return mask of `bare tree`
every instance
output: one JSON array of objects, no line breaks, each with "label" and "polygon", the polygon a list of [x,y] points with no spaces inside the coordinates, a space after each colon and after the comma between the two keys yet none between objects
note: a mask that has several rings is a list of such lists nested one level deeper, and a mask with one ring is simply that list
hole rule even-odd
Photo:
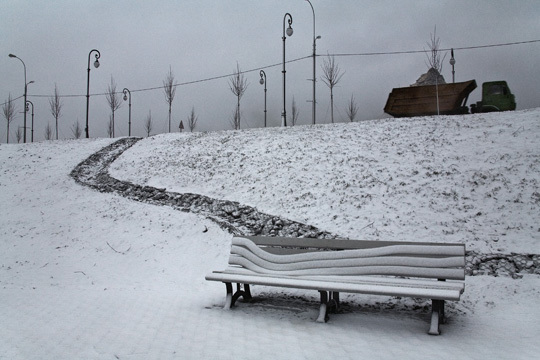
[{"label": "bare tree", "polygon": [[7,101],[3,104],[2,109],[3,115],[7,122],[7,143],[9,143],[9,133],[10,125],[13,121],[15,117],[15,104],[14,104],[10,93]]},{"label": "bare tree", "polygon": [[346,109],[347,117],[349,118],[350,122],[353,122],[356,116],[358,111],[358,107],[354,99],[354,95],[351,95],[351,98],[348,104]]},{"label": "bare tree", "polygon": [[166,78],[163,82],[164,87],[165,99],[169,106],[168,127],[168,131],[170,134],[171,130],[171,111],[172,103],[174,99],[176,90],[176,86],[174,84],[174,75],[170,66],[169,72]]},{"label": "bare tree", "polygon": [[144,128],[148,138],[149,137],[151,133],[153,127],[153,123],[151,114],[151,110],[149,110],[149,113],[145,119]]},{"label": "bare tree", "polygon": [[116,91],[117,84],[115,82],[113,77],[111,75],[111,82],[108,86],[106,94],[106,98],[108,103],[111,110],[111,114],[109,126],[111,132],[109,133],[110,137],[115,137],[115,125],[114,121],[115,111],[120,108],[122,104],[121,100],[121,96]]},{"label": "bare tree", "polygon": [[195,111],[193,106],[190,114],[187,120],[190,131],[193,132],[196,126],[198,120],[198,116],[195,115]]},{"label": "bare tree", "polygon": [[107,133],[110,138],[114,137],[114,119],[113,115],[109,115],[109,121],[107,125]]},{"label": "bare tree", "polygon": [[240,129],[240,120],[239,109],[237,106],[234,110],[230,120],[230,123],[233,129],[236,130]]},{"label": "bare tree", "polygon": [[431,35],[430,42],[426,43],[430,49],[429,53],[426,51],[427,61],[426,65],[427,65],[429,69],[434,68],[439,74],[441,73],[444,60],[446,57],[446,53],[441,60],[440,49],[439,51],[440,45],[440,39],[436,35],[436,25],[434,31]]},{"label": "bare tree", "polygon": [[344,73],[341,72],[339,65],[335,64],[335,60],[333,56],[328,55],[327,59],[324,60],[322,65],[323,75],[322,81],[330,88],[331,108],[331,122],[334,123],[333,89],[338,83],[341,79]]},{"label": "bare tree", "polygon": [[74,123],[71,129],[74,137],[76,138],[74,139],[78,139],[81,137],[82,133],[82,129],[79,123],[79,121],[78,121]]},{"label": "bare tree", "polygon": [[61,115],[61,110],[63,106],[63,104],[61,101],[60,97],[56,83],[55,84],[54,97],[49,98],[49,102],[50,108],[51,113],[55,119],[56,125],[56,140],[58,140],[58,119]]},{"label": "bare tree", "polygon": [[296,102],[294,97],[293,95],[292,106],[292,114],[291,125],[294,126],[295,126],[298,119],[299,114],[299,110],[296,104]]},{"label": "bare tree", "polygon": [[237,108],[233,116],[234,120],[233,122],[235,126],[234,130],[235,129],[240,129],[240,100],[245,92],[248,86],[247,80],[241,70],[237,62],[237,68],[233,75],[229,79],[229,86],[231,91],[237,98]]},{"label": "bare tree", "polygon": [[53,131],[50,125],[50,123],[47,123],[47,125],[44,131],[44,136],[46,140],[51,140],[53,137]]},{"label": "bare tree", "polygon": [[16,133],[15,132],[17,143],[21,143],[20,142],[23,136],[21,129],[21,127],[18,127]]}]

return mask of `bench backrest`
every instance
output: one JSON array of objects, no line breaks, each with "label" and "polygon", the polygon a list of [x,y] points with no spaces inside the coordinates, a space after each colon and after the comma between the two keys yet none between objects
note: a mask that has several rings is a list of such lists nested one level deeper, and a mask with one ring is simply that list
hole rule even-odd
[{"label": "bench backrest", "polygon": [[465,246],[462,244],[351,240],[265,237],[234,237],[232,243],[229,264],[262,274],[289,276],[331,276],[384,275],[444,279],[463,280],[465,276]]}]

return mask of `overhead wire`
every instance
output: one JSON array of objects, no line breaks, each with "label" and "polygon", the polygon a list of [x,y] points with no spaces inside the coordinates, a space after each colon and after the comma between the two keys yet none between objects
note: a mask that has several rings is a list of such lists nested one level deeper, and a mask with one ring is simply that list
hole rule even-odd
[{"label": "overhead wire", "polygon": [[[364,56],[387,55],[412,54],[419,53],[428,53],[432,50],[427,50],[422,50],[399,51],[387,52],[378,52],[356,53],[346,53],[328,54],[331,56]],[[463,50],[468,50],[485,48],[506,46],[524,44],[540,42],[540,39],[534,40],[515,42],[496,44],[483,45],[463,47],[458,47],[442,49],[438,49],[437,51]],[[319,56],[328,56],[326,55],[316,55]]]},{"label": "overhead wire", "polygon": [[[258,71],[282,65],[282,62],[273,64],[234,73],[216,76],[173,84],[174,87],[190,85],[205,82],[217,80],[230,77],[236,74],[243,74]],[[327,56],[335,56],[339,57],[352,56],[372,56],[393,55],[427,53],[432,50],[422,50],[395,51],[377,52],[353,53],[335,53],[323,55],[318,53],[316,57]],[[493,44],[440,49],[437,51],[464,50],[468,50],[489,48],[516,45],[536,43],[540,42],[540,38],[535,40],[520,41],[497,44]],[[166,86],[158,86],[153,87],[131,90],[131,93],[151,91],[162,89]],[[309,55],[286,61],[286,63],[292,63],[314,57],[311,54]],[[70,97],[84,97],[88,95],[74,94],[68,95],[59,95],[59,97],[69,98]],[[27,97],[51,97],[54,95],[32,94],[28,94]],[[109,93],[95,93],[93,94],[89,94],[89,96],[103,96]],[[22,95],[12,100],[13,101],[19,99],[25,95]],[[5,105],[7,101],[0,105],[1,106]],[[116,92],[119,94],[122,92]]]}]

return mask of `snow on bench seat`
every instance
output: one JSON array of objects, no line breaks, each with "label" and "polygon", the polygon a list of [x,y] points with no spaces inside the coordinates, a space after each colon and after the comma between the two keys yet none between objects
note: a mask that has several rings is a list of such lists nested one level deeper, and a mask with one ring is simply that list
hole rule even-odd
[{"label": "snow on bench seat", "polygon": [[274,286],[293,288],[319,290],[335,292],[361,293],[366,294],[426,298],[441,300],[459,300],[464,288],[464,284],[443,284],[427,284],[419,282],[401,282],[400,279],[396,279],[391,283],[383,281],[344,281],[338,277],[322,277],[318,279],[315,277],[295,277],[279,276],[256,274],[245,274],[226,272],[221,273],[215,272],[206,277],[207,280],[255,285]]},{"label": "snow on bench seat", "polygon": [[[233,238],[229,260],[229,267],[222,271],[214,271],[206,276],[207,280],[220,281],[226,284],[227,294],[225,308],[230,308],[241,295],[246,301],[251,298],[249,285],[274,286],[318,290],[321,295],[321,306],[318,321],[328,320],[327,305],[339,306],[339,292],[411,297],[433,299],[433,310],[430,334],[440,334],[439,322],[444,320],[444,300],[458,301],[464,290],[465,245],[461,244],[451,244],[350,240],[253,237]],[[232,294],[232,283],[237,283],[237,291]]]}]

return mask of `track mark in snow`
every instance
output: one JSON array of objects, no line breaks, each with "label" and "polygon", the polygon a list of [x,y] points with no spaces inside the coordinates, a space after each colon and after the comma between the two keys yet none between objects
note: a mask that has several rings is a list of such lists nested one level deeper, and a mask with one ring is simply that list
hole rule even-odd
[{"label": "track mark in snow", "polygon": [[215,222],[222,228],[236,235],[262,235],[319,238],[334,238],[338,236],[312,226],[260,212],[255,208],[231,201],[214,199],[207,196],[197,194],[168,192],[163,189],[139,185],[113,178],[108,174],[108,168],[116,158],[142,138],[123,138],[97,152],[76,166],[70,175],[80,184],[93,188],[101,192],[114,192],[130,199],[156,205],[165,205],[181,211],[190,212],[202,215]]}]

